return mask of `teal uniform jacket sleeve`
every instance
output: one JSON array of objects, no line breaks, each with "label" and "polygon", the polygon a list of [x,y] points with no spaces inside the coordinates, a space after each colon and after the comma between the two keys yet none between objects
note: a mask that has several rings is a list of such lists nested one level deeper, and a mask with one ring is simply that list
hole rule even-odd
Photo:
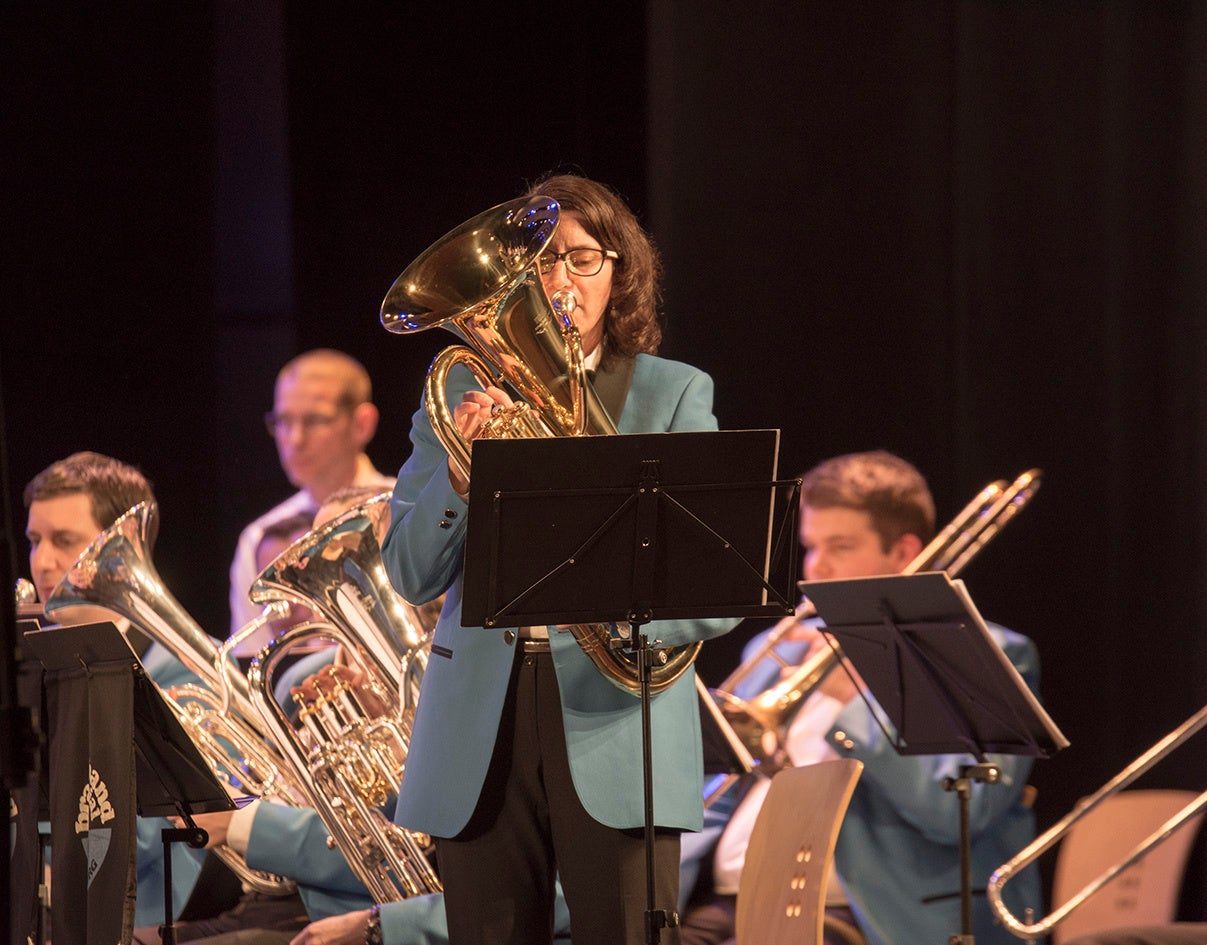
[{"label": "teal uniform jacket sleeve", "polygon": [[246,858],[252,868],[289,877],[302,886],[323,888],[334,893],[343,893],[359,899],[367,899],[367,893],[339,850],[327,847],[328,831],[315,810],[262,802],[257,807],[248,843]]},{"label": "teal uniform jacket sleeve", "polygon": [[[975,759],[961,754],[899,756],[862,699],[855,698],[842,709],[825,737],[836,753],[865,763],[838,836],[835,857],[838,874],[869,945],[945,940],[960,930],[959,813],[957,796],[944,788],[944,780]],[[974,891],[973,930],[978,944],[1007,945],[1017,940],[993,920],[983,894],[989,874],[1035,837],[1034,815],[1022,798],[1033,760],[1025,756],[991,755],[990,759],[1002,768],[1002,782],[993,785],[973,782],[969,806]],[[990,633],[1032,691],[1039,694],[1039,658],[1032,640],[990,623]],[[733,694],[748,701],[780,681],[780,664],[766,656],[752,666]],[[1043,911],[1038,870],[1021,873],[1005,890],[1011,910],[1020,916],[1027,905]],[[805,642],[788,640],[777,645],[776,652],[787,665],[799,664],[807,648]],[[744,648],[743,663],[753,662],[764,648],[769,630],[753,638]]]},{"label": "teal uniform jacket sleeve", "polygon": [[[936,940],[960,931],[959,804],[956,792],[945,790],[944,781],[975,760],[964,754],[899,756],[861,700],[854,700],[843,709],[829,733],[830,744],[840,755],[860,759],[865,765],[838,838],[835,854],[836,867],[870,945],[888,945],[893,942]],[[1035,837],[1035,817],[1022,796],[1034,759],[1020,755],[989,755],[989,760],[1001,767],[1002,779],[996,784],[972,783],[969,807],[973,901],[973,933],[979,945],[1010,945],[1017,940],[995,920],[983,893],[991,873]],[[1038,692],[1039,664],[1035,644],[1021,635],[990,625],[990,632],[1032,690]],[[1005,891],[1011,910],[1021,915],[1027,906],[1043,911],[1038,869],[1021,873]]]}]

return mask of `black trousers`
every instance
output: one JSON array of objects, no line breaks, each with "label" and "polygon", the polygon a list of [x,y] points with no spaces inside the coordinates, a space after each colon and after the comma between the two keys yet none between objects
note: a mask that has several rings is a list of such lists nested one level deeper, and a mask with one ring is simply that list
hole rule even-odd
[{"label": "black trousers", "polygon": [[[685,911],[681,931],[681,945],[735,945],[736,895],[714,894],[711,899],[692,905]],[[822,945],[850,945],[853,936],[862,936],[854,914],[848,906],[826,907],[826,917],[842,924],[848,931],[838,927],[827,926],[823,931]]]},{"label": "black trousers", "polygon": [[[235,907],[211,918],[175,923],[173,928],[178,942],[204,942],[208,945],[285,945],[310,922],[299,894],[277,897],[272,897],[253,892],[246,893]],[[159,926],[135,930],[134,941],[137,945],[160,945]]]},{"label": "black trousers", "polygon": [[[619,830],[599,823],[585,811],[571,782],[557,681],[551,655],[520,653],[516,657],[501,726],[478,808],[465,829],[456,838],[436,841],[449,925],[450,945],[537,945],[553,941],[554,874],[559,874],[571,916],[573,945],[644,945],[647,899],[644,830]],[[678,891],[679,832],[658,831],[655,846],[655,909],[675,910]],[[668,945],[679,941],[674,930],[663,930],[659,938]],[[616,790],[642,791],[642,784],[616,784]]]}]

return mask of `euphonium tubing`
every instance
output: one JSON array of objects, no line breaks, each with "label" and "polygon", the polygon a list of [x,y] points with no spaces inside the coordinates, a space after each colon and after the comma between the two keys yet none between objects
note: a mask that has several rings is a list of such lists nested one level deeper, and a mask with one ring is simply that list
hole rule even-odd
[{"label": "euphonium tubing", "polygon": [[[300,537],[266,567],[248,593],[255,602],[286,601],[308,607],[317,619],[286,629],[253,659],[248,672],[249,698],[297,779],[312,788],[311,802],[351,868],[378,903],[442,890],[427,857],[431,838],[393,825],[377,808],[397,788],[403,777],[415,702],[430,646],[430,631],[419,611],[393,591],[381,562],[380,541],[385,532],[390,495],[385,492]],[[370,715],[355,690],[342,682],[313,701],[299,700],[298,726],[274,696],[274,673],[291,651],[308,648],[319,638],[338,645],[344,663],[362,673],[366,687],[382,705],[380,714]]]}]

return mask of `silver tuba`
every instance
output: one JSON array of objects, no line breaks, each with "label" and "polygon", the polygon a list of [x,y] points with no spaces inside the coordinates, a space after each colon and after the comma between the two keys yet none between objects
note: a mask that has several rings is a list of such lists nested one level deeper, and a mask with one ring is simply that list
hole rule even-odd
[{"label": "silver tuba", "polygon": [[[427,660],[430,632],[418,610],[400,597],[390,585],[381,560],[380,544],[389,512],[389,493],[378,496],[300,537],[263,571],[248,592],[253,601],[262,604],[283,600],[310,608],[317,619],[286,629],[254,658],[248,672],[250,695],[259,717],[298,779],[312,787],[311,803],[353,870],[377,902],[387,902],[443,889],[428,859],[430,837],[395,826],[377,809],[398,787],[404,774],[415,700]],[[339,659],[362,677],[356,688],[338,679],[314,700],[298,697],[298,724],[274,696],[277,673],[285,658],[298,649],[311,650],[318,640],[339,646]],[[379,704],[372,710],[364,703],[367,696]]]},{"label": "silver tuba", "polygon": [[[155,502],[143,502],[126,512],[92,542],[71,567],[45,604],[46,615],[71,607],[98,606],[125,618],[166,648],[199,677],[203,684],[175,687],[164,694],[181,723],[218,776],[239,790],[296,804],[305,803],[305,792],[287,776],[283,760],[262,737],[244,678],[223,665],[217,645],[187,613],[164,586],[150,559],[157,530],[158,514]],[[223,844],[214,850],[242,880],[261,892],[291,891],[294,883],[249,868],[241,855]],[[233,748],[238,757],[232,757],[224,742]]]},{"label": "silver tuba", "polygon": [[[448,347],[435,358],[427,376],[425,403],[432,428],[466,479],[470,473],[470,448],[454,422],[445,394],[448,373],[457,363],[466,366],[481,386],[507,384],[519,397],[514,407],[501,411],[484,426],[483,437],[611,435],[618,432],[587,379],[579,335],[571,319],[572,298],[548,300],[535,264],[559,223],[559,205],[549,197],[538,196],[510,201],[485,211],[444,236],[424,252],[394,281],[381,306],[381,323],[392,333],[412,333],[436,326],[446,327],[469,345]],[[608,625],[589,624],[569,628],[583,650],[610,683],[635,694],[639,689],[637,653],[619,648]],[[655,648],[649,689],[656,693],[675,682],[693,662],[702,645]]]}]

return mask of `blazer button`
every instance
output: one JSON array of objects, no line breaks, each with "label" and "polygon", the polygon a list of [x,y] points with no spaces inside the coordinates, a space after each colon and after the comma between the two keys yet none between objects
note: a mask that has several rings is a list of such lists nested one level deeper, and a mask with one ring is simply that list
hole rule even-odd
[{"label": "blazer button", "polygon": [[514,643],[516,639],[516,632],[510,629],[503,632],[503,639],[506,644],[510,645]]},{"label": "blazer button", "polygon": [[439,527],[446,529],[451,528],[451,522],[446,519],[441,519],[438,523]]},{"label": "blazer button", "polygon": [[457,516],[457,512],[452,509],[446,509],[443,514],[449,519],[455,519]]}]

